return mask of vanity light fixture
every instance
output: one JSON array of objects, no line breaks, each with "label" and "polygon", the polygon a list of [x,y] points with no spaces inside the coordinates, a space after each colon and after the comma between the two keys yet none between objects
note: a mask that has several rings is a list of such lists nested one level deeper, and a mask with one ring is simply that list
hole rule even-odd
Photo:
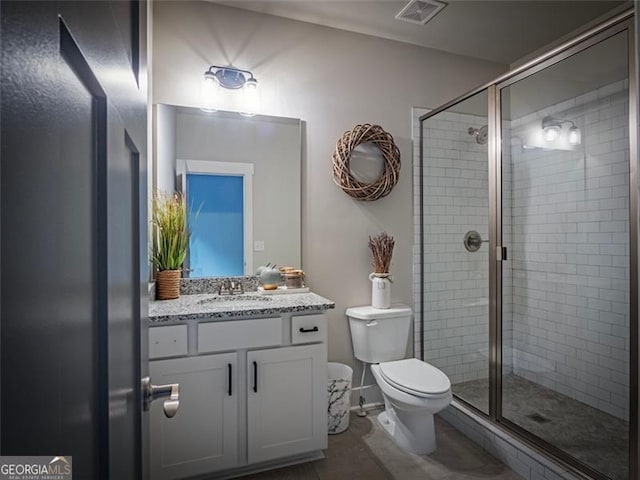
[{"label": "vanity light fixture", "polygon": [[581,133],[578,127],[574,125],[570,128],[569,132],[568,139],[569,144],[574,145],[579,145],[581,142]]},{"label": "vanity light fixture", "polygon": [[548,142],[552,142],[556,140],[560,135],[562,127],[561,122],[557,120],[552,117],[545,117],[542,121],[542,127],[544,134],[544,139]]},{"label": "vanity light fixture", "polygon": [[542,129],[544,133],[544,139],[548,142],[554,142],[559,139],[563,131],[562,126],[565,123],[571,124],[568,135],[568,143],[571,145],[578,145],[581,141],[581,137],[580,130],[573,121],[569,120],[556,119],[555,117],[547,116],[542,119]]},{"label": "vanity light fixture", "polygon": [[257,104],[258,82],[251,71],[239,69],[232,67],[210,66],[208,70],[204,72],[202,80],[202,90],[201,95],[202,103],[201,110],[209,112],[216,112],[219,105],[222,89],[231,90],[242,90],[242,101],[240,109],[243,115],[251,116],[255,114]]}]

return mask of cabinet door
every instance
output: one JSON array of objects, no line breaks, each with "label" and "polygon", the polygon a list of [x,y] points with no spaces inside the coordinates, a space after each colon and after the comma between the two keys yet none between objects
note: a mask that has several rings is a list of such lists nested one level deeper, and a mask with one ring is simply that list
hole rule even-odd
[{"label": "cabinet door", "polygon": [[248,459],[251,463],[289,456],[326,448],[327,444],[327,385],[326,344],[316,344],[304,346],[281,348],[248,352]]},{"label": "cabinet door", "polygon": [[151,479],[158,480],[182,478],[232,467],[238,465],[238,438],[237,353],[154,361],[150,362],[150,374],[155,384],[180,383],[180,407],[174,418],[166,418],[162,408],[162,401],[153,402],[151,409]]}]

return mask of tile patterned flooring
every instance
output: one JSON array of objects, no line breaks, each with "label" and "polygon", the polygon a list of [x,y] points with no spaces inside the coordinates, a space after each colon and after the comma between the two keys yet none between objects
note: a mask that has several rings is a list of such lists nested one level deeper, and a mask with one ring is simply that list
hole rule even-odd
[{"label": "tile patterned flooring", "polygon": [[436,432],[438,447],[435,452],[427,456],[411,455],[400,450],[379,426],[376,417],[381,410],[370,410],[366,419],[352,414],[350,420],[350,428],[341,434],[329,436],[329,446],[325,453],[326,459],[242,477],[246,480],[418,480],[522,480],[519,476],[494,457],[442,420],[436,417]]},{"label": "tile patterned flooring", "polygon": [[[503,376],[503,413],[505,418],[541,438],[565,451],[615,480],[628,480],[628,458],[629,426],[627,422],[578,401],[529,381],[517,375],[510,374]],[[453,385],[453,392],[481,410],[486,412],[488,408],[488,380],[478,380]]]}]

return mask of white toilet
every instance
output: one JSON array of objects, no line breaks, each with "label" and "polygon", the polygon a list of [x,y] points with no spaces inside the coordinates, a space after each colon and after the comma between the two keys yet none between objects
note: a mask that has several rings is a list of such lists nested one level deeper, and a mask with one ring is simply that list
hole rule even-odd
[{"label": "white toilet", "polygon": [[425,362],[414,358],[404,359],[411,323],[411,309],[403,305],[394,305],[388,309],[378,309],[368,306],[347,308],[346,313],[349,321],[355,357],[364,362],[370,363],[372,372],[383,394],[386,409],[377,418],[384,429],[402,449],[411,453],[423,455],[431,453],[436,449],[436,445],[433,415],[448,406],[452,399],[450,380],[441,370]]}]

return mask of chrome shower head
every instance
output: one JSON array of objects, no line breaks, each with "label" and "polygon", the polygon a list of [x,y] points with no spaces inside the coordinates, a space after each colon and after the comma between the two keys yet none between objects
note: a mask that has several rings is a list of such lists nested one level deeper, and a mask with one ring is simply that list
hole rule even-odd
[{"label": "chrome shower head", "polygon": [[477,144],[483,145],[487,143],[488,137],[488,126],[486,125],[478,129],[473,127],[468,127],[468,135],[475,135]]}]

